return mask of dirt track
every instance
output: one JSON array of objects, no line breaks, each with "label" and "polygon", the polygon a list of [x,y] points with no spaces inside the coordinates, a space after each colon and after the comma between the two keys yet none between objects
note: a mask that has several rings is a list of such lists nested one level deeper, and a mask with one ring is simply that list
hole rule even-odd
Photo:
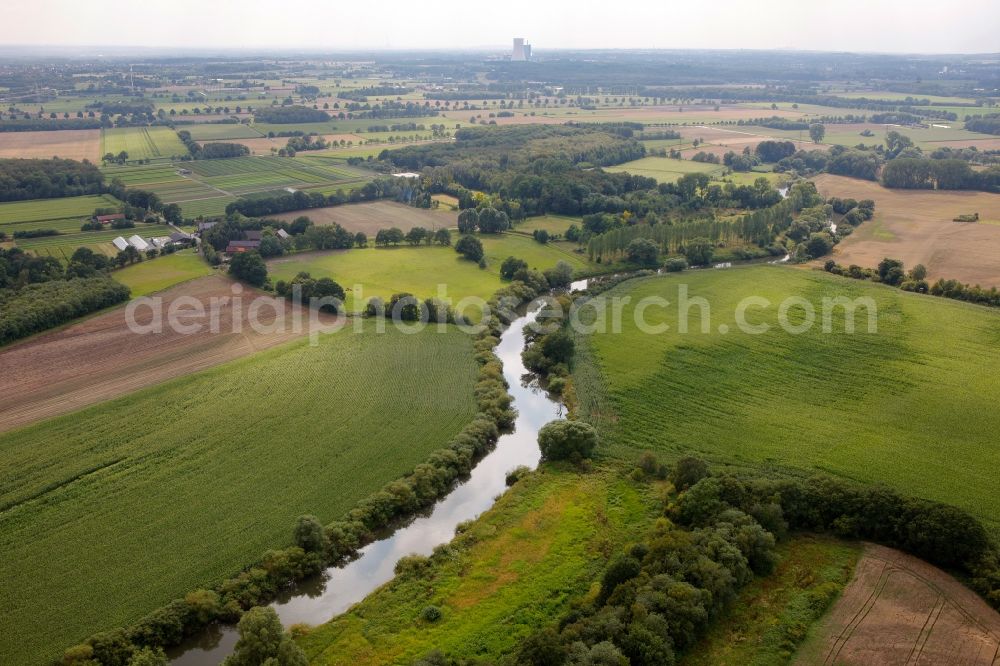
[{"label": "dirt track", "polygon": [[[290,330],[258,333],[248,323],[247,311],[253,291],[245,290],[242,295],[242,332],[234,332],[232,305],[219,307],[219,333],[210,333],[207,319],[186,319],[184,323],[200,321],[206,323],[201,332],[185,335],[164,327],[164,332],[143,335],[131,332],[126,324],[125,308],[121,307],[73,325],[0,350],[0,433],[74,410],[265,349],[300,336]],[[213,297],[232,296],[232,282],[218,275],[190,281],[161,293],[165,309],[180,296],[193,296],[207,308]],[[258,320],[267,326],[275,321],[273,309],[264,308]],[[147,307],[136,314],[137,323],[148,324],[153,316]]]},{"label": "dirt track", "polygon": [[[1000,195],[973,191],[911,190],[886,189],[874,182],[826,174],[813,178],[822,196],[876,200],[875,219],[863,224],[835,248],[833,257],[838,263],[873,268],[885,257],[901,259],[908,269],[921,262],[927,267],[930,280],[945,278],[987,287],[1000,285]],[[980,223],[952,222],[958,214],[980,213]]]},{"label": "dirt track", "polygon": [[1000,615],[988,606],[973,592],[939,569],[895,550],[867,543],[864,554],[855,571],[855,576],[842,595],[799,651],[794,662],[797,666],[831,665],[908,665],[947,666],[952,665],[987,666],[1000,663]]}]

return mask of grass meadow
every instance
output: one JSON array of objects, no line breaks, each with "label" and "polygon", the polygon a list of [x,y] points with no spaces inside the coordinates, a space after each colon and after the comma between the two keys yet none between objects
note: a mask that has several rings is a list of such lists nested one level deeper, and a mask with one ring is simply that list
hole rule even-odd
[{"label": "grass meadow", "polygon": [[212,274],[216,272],[192,249],[187,249],[126,267],[113,273],[115,280],[129,287],[133,298],[163,290],[182,282]]},{"label": "grass meadow", "polygon": [[604,170],[615,173],[626,172],[631,174],[653,178],[660,182],[674,182],[682,176],[691,173],[703,173],[713,176],[719,175],[726,171],[726,167],[722,165],[661,157],[647,157],[610,167]]},{"label": "grass meadow", "polygon": [[582,228],[582,218],[576,217],[550,214],[527,218],[515,225],[515,230],[520,232],[531,233],[536,230],[543,230],[551,235],[554,234],[564,235],[571,225],[575,224],[578,228]]},{"label": "grass meadow", "polygon": [[[453,248],[436,246],[373,248],[295,254],[270,261],[268,267],[272,280],[290,280],[301,271],[309,272],[314,278],[331,277],[342,285],[347,292],[346,306],[348,310],[361,310],[369,298],[376,296],[387,299],[394,293],[409,292],[420,298],[437,296],[439,284],[446,284],[448,296],[457,300],[469,295],[487,299],[503,285],[499,275],[500,264],[509,256],[521,257],[530,267],[542,270],[553,267],[561,260],[571,264],[577,272],[585,271],[590,266],[586,259],[555,244],[542,245],[530,238],[515,234],[503,234],[496,236],[481,236],[488,264],[486,269],[481,269],[474,263],[460,257]],[[353,290],[353,285],[361,285],[360,294]]]},{"label": "grass meadow", "polygon": [[[605,454],[632,458],[645,448],[670,457],[695,454],[716,462],[827,473],[863,482],[887,484],[907,494],[960,506],[980,518],[995,533],[1000,531],[1000,480],[994,472],[1000,464],[1000,452],[995,445],[1000,419],[994,407],[1000,360],[994,350],[1000,338],[1000,312],[808,270],[769,266],[722,269],[627,281],[602,297],[631,296],[624,310],[622,332],[579,336],[576,383],[584,415],[590,413],[605,435]],[[680,285],[687,285],[689,296],[706,298],[712,308],[709,333],[701,333],[701,308],[689,310],[689,333],[678,333],[678,308],[649,307],[645,320],[670,325],[669,331],[654,335],[640,332],[632,316],[638,300],[653,295],[678,304]],[[819,315],[822,297],[871,297],[878,306],[878,333],[867,333],[865,310],[858,311],[856,334],[844,333],[842,308],[832,317],[832,333],[822,334]],[[777,327],[778,304],[791,295],[815,304],[818,322],[809,332],[794,336]],[[738,302],[751,295],[770,299],[770,308],[750,307],[747,320],[771,325],[770,331],[756,336],[738,331],[734,316]],[[801,322],[801,308],[792,308],[791,321]]]},{"label": "grass meadow", "polygon": [[[450,557],[440,558],[426,574],[399,576],[343,615],[312,630],[298,641],[312,664],[351,666],[355,664],[410,664],[436,648],[452,657],[495,660],[516,650],[522,639],[567,611],[573,599],[587,594],[593,581],[599,578],[606,561],[599,553],[617,552],[643,535],[658,515],[656,492],[652,486],[625,481],[619,474],[603,470],[584,475],[551,466],[515,484],[494,506],[452,543]],[[430,604],[441,608],[442,618],[433,624],[421,618],[421,611]]]},{"label": "grass meadow", "polygon": [[94,632],[132,621],[190,590],[235,573],[269,548],[290,545],[296,516],[313,513],[326,522],[340,517],[358,500],[408,471],[449,440],[474,414],[473,386],[477,376],[471,337],[456,331],[405,335],[391,328],[387,334],[355,334],[348,328],[312,347],[300,341],[0,436],[0,580],[4,580],[4,612],[0,618],[0,651],[10,663],[44,663],[58,658],[62,650]]}]

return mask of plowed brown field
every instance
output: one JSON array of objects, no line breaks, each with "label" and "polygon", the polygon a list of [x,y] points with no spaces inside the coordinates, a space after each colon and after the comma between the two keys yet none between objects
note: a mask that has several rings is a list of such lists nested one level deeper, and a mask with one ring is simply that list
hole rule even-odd
[{"label": "plowed brown field", "polygon": [[840,598],[799,651],[795,663],[799,666],[831,665],[860,666],[879,665],[948,666],[952,665],[985,666],[997,664],[1000,651],[1000,616],[974,593],[949,575],[925,562],[889,548],[866,543],[865,552],[856,569],[854,577]]},{"label": "plowed brown field", "polygon": [[[165,327],[162,333],[140,334],[130,331],[126,323],[125,308],[121,307],[62,329],[41,335],[0,350],[0,432],[9,430],[131,392],[176,377],[194,372],[283,343],[301,335],[291,331],[258,333],[251,327],[247,316],[249,300],[256,292],[244,290],[242,294],[241,332],[234,332],[234,309],[230,302],[219,308],[219,333],[212,333],[208,326],[208,315],[201,319],[185,318],[185,323],[204,322],[201,332],[185,335]],[[163,298],[163,313],[179,297],[194,297],[208,309],[213,297],[233,297],[232,282],[219,275],[194,280],[157,294]],[[274,310],[263,308],[258,321],[265,326],[275,322]],[[136,314],[137,324],[149,324],[152,312],[144,306]]]}]

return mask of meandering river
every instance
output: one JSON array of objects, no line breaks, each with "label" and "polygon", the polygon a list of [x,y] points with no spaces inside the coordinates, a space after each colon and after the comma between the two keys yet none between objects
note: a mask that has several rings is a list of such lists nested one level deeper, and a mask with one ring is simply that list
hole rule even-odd
[{"label": "meandering river", "polygon": [[[318,577],[305,581],[276,600],[272,605],[286,627],[298,623],[321,624],[341,614],[394,577],[394,565],[403,557],[411,554],[430,555],[435,547],[450,541],[458,524],[475,518],[492,506],[496,498],[505,491],[505,473],[518,466],[536,467],[540,459],[537,437],[538,430],[547,422],[563,417],[563,406],[550,398],[524,367],[520,356],[525,344],[524,327],[535,320],[539,309],[535,307],[510,325],[501,336],[495,352],[502,362],[514,407],[518,413],[513,431],[502,435],[494,449],[480,460],[467,479],[423,514],[379,540],[373,542],[361,549],[357,558],[341,567],[330,567]],[[212,626],[169,653],[173,666],[215,666],[231,653],[238,637],[234,626]],[[573,282],[572,289],[585,289],[588,281]]]}]

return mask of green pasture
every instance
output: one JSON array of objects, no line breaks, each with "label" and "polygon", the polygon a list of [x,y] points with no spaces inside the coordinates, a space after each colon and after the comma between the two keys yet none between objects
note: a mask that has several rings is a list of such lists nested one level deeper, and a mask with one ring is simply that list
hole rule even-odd
[{"label": "green pasture", "polygon": [[703,173],[713,176],[721,174],[727,170],[725,166],[714,164],[660,157],[647,157],[606,168],[605,170],[614,173],[626,172],[631,174],[653,178],[660,182],[674,182],[682,176],[691,173]]},{"label": "green pasture", "polygon": [[349,328],[323,337],[315,348],[303,340],[0,436],[0,577],[4,582],[4,612],[0,619],[0,651],[9,663],[47,663],[60,657],[63,649],[96,632],[131,622],[180,595],[237,572],[269,548],[290,546],[296,516],[315,513],[325,522],[339,518],[359,500],[413,468],[463,427],[476,411],[472,388],[477,377],[471,337],[456,330],[408,335],[395,331],[355,333]]},{"label": "green pasture", "polygon": [[112,273],[115,280],[129,287],[133,298],[164,290],[177,284],[200,277],[213,274],[214,270],[192,249],[184,249],[171,254],[134,264]]},{"label": "green pasture", "polygon": [[[994,444],[1000,420],[994,406],[1000,359],[993,351],[1000,338],[1000,311],[801,269],[760,266],[721,270],[706,270],[626,282],[601,297],[631,296],[624,310],[622,332],[578,336],[577,393],[605,434],[608,454],[630,457],[647,448],[670,457],[692,454],[720,462],[828,473],[866,483],[884,483],[910,495],[953,504],[972,512],[996,532],[1000,527],[1000,480],[993,472],[1000,463],[1000,452]],[[856,333],[845,333],[843,307],[833,313],[830,333],[822,333],[822,298],[870,298],[877,310],[877,333],[867,333],[867,309],[856,311]],[[817,324],[803,334],[792,334],[778,326],[778,305],[790,297],[804,299],[814,306]],[[641,333],[633,317],[635,305],[646,297],[666,298],[669,309],[655,303],[645,311],[648,324],[668,324],[668,331]],[[764,334],[749,334],[737,329],[736,307],[748,295],[769,300],[748,303],[747,322],[771,326]],[[692,306],[685,320],[677,314],[683,286],[691,298],[704,298],[710,306],[708,332],[701,333],[702,308]],[[802,305],[792,307],[787,318],[793,324],[803,323]],[[678,332],[680,323],[689,323],[689,333]]]},{"label": "green pasture", "polygon": [[[436,246],[373,248],[295,254],[270,261],[268,267],[272,280],[290,280],[301,271],[309,272],[313,277],[331,277],[343,286],[347,292],[346,307],[350,310],[360,310],[370,297],[377,296],[387,300],[393,293],[409,292],[422,299],[438,295],[438,285],[446,285],[446,294],[456,302],[467,295],[487,299],[504,284],[499,277],[499,266],[507,256],[522,258],[530,267],[542,270],[553,267],[560,261],[567,261],[577,272],[585,272],[590,265],[584,257],[555,244],[541,245],[529,237],[512,234],[503,234],[496,236],[479,236],[483,243],[488,266],[483,270],[474,263],[460,257],[453,248]],[[458,235],[453,233],[453,242],[457,241]]]},{"label": "green pasture", "polygon": [[567,216],[550,214],[528,218],[520,222],[515,225],[515,230],[521,232],[531,233],[536,230],[543,230],[549,233],[550,235],[555,234],[564,235],[571,225],[575,224],[578,228],[582,226],[582,219],[578,217]]}]

